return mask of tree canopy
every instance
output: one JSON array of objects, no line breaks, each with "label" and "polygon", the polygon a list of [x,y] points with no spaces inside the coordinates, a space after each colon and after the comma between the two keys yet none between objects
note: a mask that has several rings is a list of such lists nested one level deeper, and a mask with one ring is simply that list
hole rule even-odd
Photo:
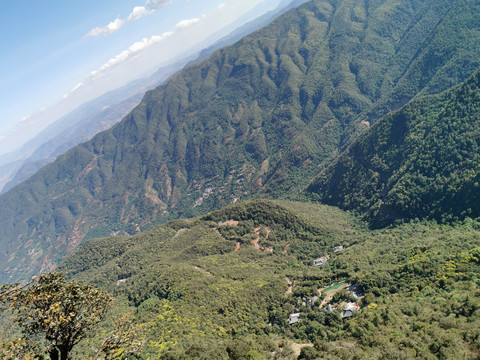
[{"label": "tree canopy", "polygon": [[22,331],[24,341],[31,344],[38,336],[43,339],[36,345],[44,354],[48,354],[51,360],[68,360],[74,346],[84,338],[92,333],[96,326],[105,316],[107,311],[113,302],[113,297],[109,294],[95,288],[91,285],[82,284],[74,280],[66,281],[64,275],[60,273],[50,273],[41,275],[35,279],[34,283],[26,288],[15,290],[14,294],[8,298],[8,304],[15,316],[16,320]]}]

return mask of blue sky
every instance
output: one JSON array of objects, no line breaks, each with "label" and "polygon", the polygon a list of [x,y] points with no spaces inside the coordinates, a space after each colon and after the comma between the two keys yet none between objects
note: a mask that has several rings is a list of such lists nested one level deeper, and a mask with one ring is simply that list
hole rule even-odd
[{"label": "blue sky", "polygon": [[274,8],[281,0],[77,0],[67,1],[47,0],[43,1],[33,0],[12,1],[0,0],[0,154],[14,150],[46,126],[82,103],[155,70],[204,40],[259,4],[264,4],[266,10]]}]

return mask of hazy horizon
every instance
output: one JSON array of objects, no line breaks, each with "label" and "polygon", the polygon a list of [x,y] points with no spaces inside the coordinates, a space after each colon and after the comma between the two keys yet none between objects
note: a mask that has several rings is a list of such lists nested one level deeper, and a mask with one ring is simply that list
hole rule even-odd
[{"label": "hazy horizon", "polygon": [[[5,55],[0,62],[0,70],[5,73],[0,79],[0,103],[3,109],[0,127],[0,156],[15,151],[49,125],[84,103],[135,80],[151,74],[160,67],[173,63],[182,55],[198,46],[217,33],[260,4],[264,4],[267,11],[275,8],[282,0],[207,0],[200,2],[196,0],[129,0],[111,1],[100,3],[89,1],[78,4],[67,4],[60,9],[51,5],[9,3],[0,18]],[[30,36],[26,42],[20,40],[26,36]],[[72,22],[65,21],[70,16]],[[38,55],[32,56],[35,51]]]}]

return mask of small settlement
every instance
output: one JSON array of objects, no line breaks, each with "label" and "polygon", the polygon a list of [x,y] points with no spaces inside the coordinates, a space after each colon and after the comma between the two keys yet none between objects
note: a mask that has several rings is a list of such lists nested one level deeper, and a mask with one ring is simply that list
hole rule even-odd
[{"label": "small settlement", "polygon": [[[358,302],[343,302],[336,304],[331,302],[335,293],[341,290],[346,290],[354,299],[360,300],[363,296],[360,287],[357,285],[351,285],[344,282],[343,283],[333,284],[325,288],[320,290],[326,294],[324,299],[318,306],[328,312],[338,311],[342,320],[348,319],[361,309]],[[301,309],[307,307],[312,308],[316,306],[316,304],[320,298],[319,296],[313,296],[309,297],[305,296],[297,298],[296,310],[289,315],[288,322],[291,325],[301,320]],[[325,265],[328,261],[330,257],[328,255],[321,257],[314,260],[312,265],[315,267]],[[344,246],[339,245],[333,248],[333,252],[336,253],[340,252],[344,250]]]},{"label": "small settlement", "polygon": [[289,315],[288,322],[291,325],[301,320],[301,308],[313,308],[317,306],[324,309],[324,311],[329,312],[338,311],[342,320],[348,319],[361,309],[357,302],[342,302],[337,304],[331,303],[333,296],[333,294],[341,290],[345,290],[353,297],[359,301],[363,296],[358,285],[349,285],[345,283],[340,283],[338,284],[334,284],[324,290],[328,295],[318,306],[317,303],[320,298],[319,296],[304,297],[300,297],[297,299],[296,312],[293,312]]}]

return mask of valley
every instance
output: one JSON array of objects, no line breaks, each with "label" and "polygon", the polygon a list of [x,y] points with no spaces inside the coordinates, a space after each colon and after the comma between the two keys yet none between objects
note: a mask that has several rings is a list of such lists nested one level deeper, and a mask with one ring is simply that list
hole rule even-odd
[{"label": "valley", "polygon": [[[480,357],[480,28],[480,4],[472,0],[417,0],[399,1],[314,0],[291,3],[297,5],[257,31],[190,64],[147,94],[118,124],[70,150],[26,180],[0,196],[0,284],[0,358],[47,358],[53,337],[42,339],[39,328],[68,325],[75,316],[74,311],[35,326],[35,315],[15,323],[11,317],[29,306],[11,306],[41,281],[35,276],[50,272],[58,293],[70,286],[80,304],[92,305],[96,298],[82,299],[91,285],[110,308],[93,307],[92,313],[101,313],[93,331],[72,346],[71,359],[259,360],[330,359],[475,359]],[[71,309],[59,300],[48,306],[55,294],[35,294],[33,304],[48,304],[37,316]],[[89,284],[79,296],[74,284]]]},{"label": "valley", "polygon": [[275,198],[309,199],[304,190],[323,168],[362,132],[384,115],[417,95],[440,92],[468,78],[479,65],[480,39],[474,32],[477,6],[469,1],[427,1],[411,0],[400,5],[393,0],[372,4],[349,1],[311,1],[289,11],[264,28],[213,54],[208,60],[187,67],[163,85],[147,93],[140,104],[117,125],[71,150],[18,186],[0,197],[1,279],[11,281],[55,266],[85,240],[111,234],[134,234],[175,218],[196,216],[238,200],[259,196]]},{"label": "valley", "polygon": [[[132,312],[135,323],[147,323],[149,338],[153,339],[145,349],[143,357],[175,359],[189,358],[188,352],[201,350],[200,359],[228,358],[228,350],[237,347],[269,357],[272,352],[277,352],[276,358],[294,359],[287,347],[282,349],[282,339],[314,344],[308,351],[316,354],[314,358],[352,358],[380,358],[392,353],[404,358],[427,358],[435,346],[439,352],[458,358],[458,353],[468,358],[476,353],[476,336],[478,320],[478,275],[480,270],[476,255],[480,245],[480,225],[473,221],[453,226],[436,224],[432,222],[415,222],[388,229],[371,230],[358,218],[333,207],[295,202],[256,200],[231,206],[192,220],[176,220],[139,235],[89,240],[58,269],[68,276],[94,284],[114,294],[116,298],[115,310],[111,312],[112,319],[124,312]],[[259,252],[252,243],[258,227],[271,230],[267,241],[264,230],[260,242],[273,248],[273,252]],[[342,320],[342,306],[352,302],[358,303],[360,308],[351,319]],[[357,284],[364,293],[359,299],[344,289],[347,284]],[[327,254],[331,257],[323,266],[312,266],[313,259]],[[300,299],[321,296],[316,305],[303,305]],[[292,312],[301,314],[298,322],[289,325],[289,316]],[[338,244],[345,245],[342,252],[333,251]],[[333,312],[324,311],[329,304],[333,305]],[[287,243],[291,244],[287,253],[283,251]],[[326,293],[317,291],[327,286]],[[235,252],[236,243],[242,244]]]}]

